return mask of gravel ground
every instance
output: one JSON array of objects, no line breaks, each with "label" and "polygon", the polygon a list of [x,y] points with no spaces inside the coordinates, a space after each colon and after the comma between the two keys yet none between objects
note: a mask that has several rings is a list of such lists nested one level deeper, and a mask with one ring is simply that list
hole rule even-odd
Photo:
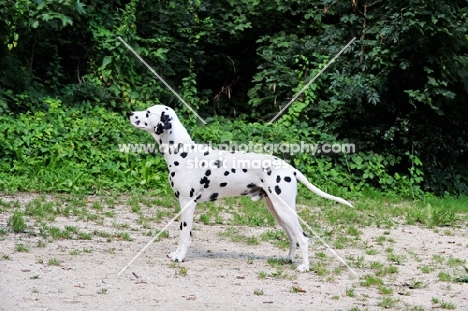
[{"label": "gravel ground", "polygon": [[[454,307],[458,310],[468,310],[468,283],[441,280],[441,271],[454,278],[468,274],[459,262],[468,259],[468,232],[466,228],[450,228],[450,232],[412,226],[400,226],[390,229],[370,227],[361,228],[360,246],[336,250],[354,268],[357,278],[348,270],[319,242],[311,238],[310,255],[312,268],[321,263],[328,272],[322,273],[317,270],[306,273],[296,273],[293,265],[275,265],[267,260],[283,255],[286,251],[269,242],[261,241],[259,245],[249,245],[245,242],[234,242],[227,236],[219,235],[229,227],[221,225],[207,225],[197,222],[193,232],[194,240],[185,263],[173,264],[165,255],[176,248],[178,229],[175,223],[168,228],[169,236],[154,243],[118,277],[118,273],[151,239],[138,226],[134,213],[129,212],[129,208],[123,205],[114,207],[117,221],[129,224],[131,241],[93,236],[91,240],[65,239],[50,241],[39,248],[38,243],[42,238],[24,233],[18,234],[8,233],[0,236],[0,310],[137,310],[351,310],[428,310]],[[100,224],[76,220],[72,217],[56,217],[53,226],[63,227],[71,224],[89,232],[96,230],[116,231],[115,226],[107,222]],[[397,272],[382,275],[383,285],[365,286],[366,274],[375,276],[378,269],[371,262],[380,262],[387,266],[397,267]],[[18,201],[20,206],[37,196],[32,193],[1,197],[3,201]],[[271,228],[235,227],[244,235],[257,237]],[[12,214],[4,212],[0,214],[0,229],[7,231],[7,223]],[[21,252],[16,249],[17,244],[29,245],[29,252]],[[395,255],[394,262],[388,258],[389,246]],[[325,258],[316,257],[317,253],[327,254]],[[372,248],[378,251],[374,254],[365,251]],[[377,237],[386,236],[385,242]],[[294,265],[301,261],[297,257]]]}]

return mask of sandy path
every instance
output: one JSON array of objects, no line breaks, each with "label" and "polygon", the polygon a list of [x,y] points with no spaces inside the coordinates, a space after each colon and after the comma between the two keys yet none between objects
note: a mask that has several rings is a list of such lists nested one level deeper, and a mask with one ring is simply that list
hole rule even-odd
[{"label": "sandy path", "polygon": [[[109,242],[104,238],[93,236],[92,240],[65,239],[52,241],[43,247],[36,247],[41,238],[23,234],[0,235],[0,255],[8,258],[0,258],[0,292],[1,310],[118,310],[332,310],[384,310],[382,303],[385,297],[396,300],[390,309],[403,310],[427,310],[440,307],[441,301],[451,303],[459,310],[468,310],[468,283],[439,281],[438,273],[442,271],[454,276],[463,274],[463,267],[447,265],[449,258],[468,259],[468,232],[466,228],[451,229],[451,235],[413,226],[402,226],[390,230],[392,252],[403,257],[396,273],[382,277],[384,287],[392,289],[392,294],[383,295],[377,286],[366,287],[361,285],[365,275],[375,275],[375,269],[371,269],[371,263],[378,261],[391,266],[384,249],[390,245],[379,245],[376,237],[384,235],[384,228],[361,228],[360,242],[380,251],[376,254],[366,255],[364,246],[337,250],[342,257],[346,257],[358,275],[357,279],[341,265],[341,273],[332,272],[341,264],[321,244],[311,241],[311,265],[319,261],[315,255],[318,251],[326,253],[325,265],[330,272],[322,276],[314,272],[296,274],[291,265],[281,266],[282,274],[268,263],[266,259],[282,255],[285,251],[266,241],[252,246],[242,242],[234,242],[218,233],[226,231],[227,226],[206,226],[197,222],[193,244],[186,262],[173,265],[165,256],[176,247],[177,224],[170,226],[169,236],[151,245],[120,277],[116,275],[142,248],[152,238],[139,231],[131,231],[132,241],[113,239]],[[95,227],[113,229],[107,224],[98,225],[73,221],[69,218],[57,217],[56,226],[72,223],[90,231]],[[133,216],[121,205],[117,218],[138,227]],[[258,236],[270,228],[237,227],[246,236]],[[0,227],[5,229],[10,213],[0,213]],[[15,251],[15,244],[31,245],[29,252]],[[434,270],[423,274],[421,266],[431,266]],[[439,255],[444,262],[434,263],[433,254]],[[49,259],[58,259],[59,265],[49,265]],[[349,258],[360,258],[363,264],[357,264]],[[266,273],[266,278],[258,277],[261,271]],[[440,303],[434,303],[431,298],[438,298]],[[354,288],[351,295],[348,290]]]}]

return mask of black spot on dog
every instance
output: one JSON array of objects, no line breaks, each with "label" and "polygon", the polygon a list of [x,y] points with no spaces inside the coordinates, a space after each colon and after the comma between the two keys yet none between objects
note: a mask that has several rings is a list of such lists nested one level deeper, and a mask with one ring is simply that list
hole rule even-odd
[{"label": "black spot on dog", "polygon": [[257,185],[253,183],[249,183],[247,186],[248,188],[252,188],[257,187]]},{"label": "black spot on dog", "polygon": [[303,233],[304,237],[308,238],[308,236],[304,231]]},{"label": "black spot on dog", "polygon": [[183,222],[183,226],[186,227],[187,225],[187,223],[185,222]]},{"label": "black spot on dog", "polygon": [[196,198],[195,202],[199,199],[201,198],[202,194],[199,194]]},{"label": "black spot on dog", "polygon": [[162,144],[162,139],[160,139],[159,142],[159,144]]},{"label": "black spot on dog", "polygon": [[192,151],[195,147],[193,144],[191,147]]},{"label": "black spot on dog", "polygon": [[291,178],[289,176],[285,176],[287,177],[284,177],[284,180],[289,183],[290,181],[291,183]]},{"label": "black spot on dog", "polygon": [[186,158],[188,154],[187,152],[183,152],[179,155],[183,158]]},{"label": "black spot on dog", "polygon": [[270,169],[267,173],[268,176],[270,176],[272,172]]},{"label": "black spot on dog", "polygon": [[244,191],[240,194],[240,195],[244,196],[249,194],[249,192],[250,191],[246,190]]},{"label": "black spot on dog", "polygon": [[204,185],[204,188],[208,188],[209,186],[210,180],[205,176],[199,181],[201,182],[199,183]]},{"label": "black spot on dog", "polygon": [[278,175],[277,174],[276,182],[279,183],[281,181],[281,177]]},{"label": "black spot on dog", "polygon": [[211,174],[211,170],[209,169],[205,172],[205,176],[210,176]]},{"label": "black spot on dog", "polygon": [[262,184],[264,181],[262,178],[261,180]]},{"label": "black spot on dog", "polygon": [[138,119],[138,116],[135,116],[136,119]]},{"label": "black spot on dog", "polygon": [[174,184],[171,180],[171,186],[173,189],[174,185]]},{"label": "black spot on dog", "polygon": [[231,169],[231,172],[234,173],[236,172],[236,169],[232,168],[234,169]]},{"label": "black spot on dog", "polygon": [[169,141],[169,145],[172,145],[170,146],[174,145],[174,141],[170,140],[172,141]]},{"label": "black spot on dog", "polygon": [[269,188],[268,186],[268,190],[271,194],[272,192],[270,186]]},{"label": "black spot on dog", "polygon": [[139,125],[141,121],[139,120],[135,122],[137,124],[135,125]]},{"label": "black spot on dog", "polygon": [[148,125],[145,121],[145,126],[149,126]]},{"label": "black spot on dog", "polygon": [[292,173],[296,176],[296,172]]},{"label": "black spot on dog", "polygon": [[204,153],[204,157],[205,156],[209,155],[209,151],[207,151]]},{"label": "black spot on dog", "polygon": [[228,184],[225,182],[224,182],[220,184],[220,187],[224,187]]},{"label": "black spot on dog", "polygon": [[224,174],[224,176],[228,176],[230,174],[229,171],[225,171]]},{"label": "black spot on dog", "polygon": [[216,160],[214,163],[215,166],[219,168],[221,167],[221,161],[220,160]]},{"label": "black spot on dog", "polygon": [[183,225],[181,221],[179,228],[181,231],[183,227]]},{"label": "black spot on dog", "polygon": [[175,172],[171,172],[171,177],[174,177],[175,176]]},{"label": "black spot on dog", "polygon": [[210,201],[214,201],[217,200],[219,194],[217,193],[213,193],[210,197]]},{"label": "black spot on dog", "polygon": [[179,164],[178,160],[177,162],[176,160],[174,163],[175,166],[178,166]]},{"label": "black spot on dog", "polygon": [[205,161],[201,161],[201,165],[200,165],[203,169],[205,167],[206,163]]},{"label": "black spot on dog", "polygon": [[248,170],[246,169],[242,169],[242,170],[245,174]]},{"label": "black spot on dog", "polygon": [[276,194],[280,195],[281,193],[281,188],[277,185],[276,184],[275,189]]},{"label": "black spot on dog", "polygon": [[180,194],[178,190],[177,192],[174,193],[177,198],[181,195]]},{"label": "black spot on dog", "polygon": [[194,193],[195,190],[192,188],[191,187],[190,193],[190,197],[192,197]]}]

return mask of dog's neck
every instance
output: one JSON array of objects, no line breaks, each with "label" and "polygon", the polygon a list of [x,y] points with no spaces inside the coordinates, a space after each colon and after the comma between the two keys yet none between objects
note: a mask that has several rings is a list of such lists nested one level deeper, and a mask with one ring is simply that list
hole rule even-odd
[{"label": "dog's neck", "polygon": [[185,128],[177,117],[172,116],[171,125],[173,126],[159,135],[153,132],[149,132],[159,144],[162,147],[161,150],[166,158],[174,153],[168,151],[172,147],[177,146],[181,143],[184,145],[190,145],[195,144]]}]

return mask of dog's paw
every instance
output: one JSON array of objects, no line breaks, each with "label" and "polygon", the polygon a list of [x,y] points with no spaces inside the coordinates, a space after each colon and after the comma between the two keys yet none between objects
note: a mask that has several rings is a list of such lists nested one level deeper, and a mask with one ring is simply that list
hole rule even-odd
[{"label": "dog's paw", "polygon": [[180,252],[176,251],[174,252],[172,252],[166,256],[169,257],[172,261],[177,262],[183,262],[185,260],[184,256],[181,255]]},{"label": "dog's paw", "polygon": [[295,269],[299,272],[305,272],[309,271],[309,264],[302,264],[300,265]]}]

